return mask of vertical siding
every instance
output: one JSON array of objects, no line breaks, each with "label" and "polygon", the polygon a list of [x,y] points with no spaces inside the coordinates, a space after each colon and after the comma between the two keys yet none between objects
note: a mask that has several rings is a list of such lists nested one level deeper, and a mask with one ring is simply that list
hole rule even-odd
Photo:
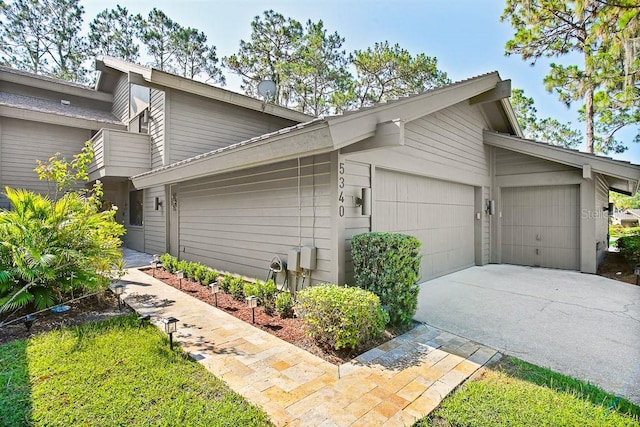
[{"label": "vertical siding", "polygon": [[182,160],[292,125],[291,121],[197,96],[174,91],[171,95],[171,113],[169,126],[170,130],[170,163]]},{"label": "vertical siding", "polygon": [[453,178],[456,170],[460,170],[488,176],[488,159],[487,150],[484,145],[482,131],[487,126],[478,108],[461,103],[405,124],[405,143],[415,157],[427,158],[430,163],[434,163],[451,168]]},{"label": "vertical siding", "polygon": [[[312,244],[317,247],[317,268],[312,273],[310,283],[317,283],[332,280],[332,271],[330,193],[330,154],[300,159],[300,178],[298,178],[298,164],[296,160],[196,180],[178,185],[179,211],[180,258],[202,262],[212,267],[262,279],[266,277],[270,260],[277,255],[286,260],[288,252],[294,246]],[[298,204],[299,190],[301,210]]]},{"label": "vertical siding", "polygon": [[164,159],[165,153],[165,141],[164,137],[165,131],[165,113],[164,115],[165,92],[157,89],[151,89],[150,108],[150,115],[149,132],[151,139],[151,167],[154,169],[165,165]]},{"label": "vertical siding", "polygon": [[124,122],[127,123],[129,119],[129,89],[128,76],[124,73],[119,79],[115,87],[113,101],[112,110],[111,110],[114,115]]},{"label": "vertical siding", "polygon": [[[34,169],[36,165],[36,159],[45,161],[57,152],[68,159],[80,152],[84,144],[91,136],[90,130],[80,129],[8,118],[2,118],[2,130],[0,147],[0,185],[27,189],[46,194],[48,190],[47,182],[39,181]],[[7,203],[5,195],[0,195],[0,206],[7,207]]]},{"label": "vertical siding", "polygon": [[[170,203],[166,200],[164,186],[144,189],[144,224],[145,252],[153,254],[160,254],[166,252],[166,211],[171,208]],[[155,197],[158,197],[162,203],[158,210],[155,210]]]},{"label": "vertical siding", "polygon": [[595,193],[596,201],[595,205],[596,209],[596,239],[597,261],[598,265],[603,260],[605,254],[608,249],[608,232],[609,220],[608,211],[604,211],[603,208],[608,207],[609,199],[609,186],[604,177],[600,175],[595,175]]},{"label": "vertical siding", "polygon": [[371,231],[371,216],[362,216],[361,207],[355,207],[355,201],[356,197],[361,197],[361,188],[371,188],[371,169],[370,165],[349,161],[345,161],[345,187],[343,191],[345,214],[345,283],[353,283],[354,271],[351,253],[351,239],[354,235]]}]

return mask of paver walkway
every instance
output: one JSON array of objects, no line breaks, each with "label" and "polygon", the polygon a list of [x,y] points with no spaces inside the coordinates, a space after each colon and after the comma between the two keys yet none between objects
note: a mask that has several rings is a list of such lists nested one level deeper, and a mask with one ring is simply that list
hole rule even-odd
[{"label": "paver walkway", "polygon": [[367,352],[350,362],[338,367],[165,284],[138,270],[130,269],[124,278],[126,302],[140,314],[151,314],[153,323],[158,324],[162,318],[172,316],[180,319],[178,332],[174,337],[186,352],[247,399],[264,408],[276,425],[307,426],[339,426],[410,425],[434,409],[446,395],[493,357],[499,357],[495,350],[425,325]]}]

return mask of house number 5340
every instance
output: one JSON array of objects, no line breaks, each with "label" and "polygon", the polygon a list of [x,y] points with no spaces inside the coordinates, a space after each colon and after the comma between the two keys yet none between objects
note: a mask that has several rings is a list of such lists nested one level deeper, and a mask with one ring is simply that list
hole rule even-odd
[{"label": "house number 5340", "polygon": [[338,196],[339,204],[338,211],[340,217],[344,217],[345,210],[344,203],[344,198],[345,176],[344,178],[345,172],[345,165],[343,161],[339,163],[338,185],[338,189],[339,197]]}]

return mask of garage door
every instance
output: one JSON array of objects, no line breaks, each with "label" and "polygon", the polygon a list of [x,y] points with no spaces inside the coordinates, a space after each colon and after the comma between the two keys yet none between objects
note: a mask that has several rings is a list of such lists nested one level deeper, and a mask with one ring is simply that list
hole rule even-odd
[{"label": "garage door", "polygon": [[474,187],[412,175],[376,169],[375,185],[375,213],[374,222],[376,231],[387,231],[400,232],[414,236],[422,242],[422,251],[421,280],[426,280],[474,265]]},{"label": "garage door", "polygon": [[528,187],[502,188],[501,192],[502,202],[502,263],[579,270],[579,186],[570,185],[566,186]]}]

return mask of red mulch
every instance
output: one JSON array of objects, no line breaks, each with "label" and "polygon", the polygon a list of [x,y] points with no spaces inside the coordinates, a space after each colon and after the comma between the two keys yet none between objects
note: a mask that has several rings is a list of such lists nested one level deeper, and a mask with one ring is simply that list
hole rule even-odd
[{"label": "red mulch", "polygon": [[[276,313],[269,315],[265,313],[262,307],[256,307],[255,312],[255,322],[254,326],[297,346],[333,364],[342,364],[363,353],[413,328],[414,325],[391,331],[387,330],[382,338],[371,342],[354,351],[344,350],[337,351],[330,347],[321,345],[305,335],[303,323],[299,318],[282,318]],[[218,295],[218,308],[252,325],[252,313],[246,302],[233,299],[230,295],[221,291]],[[209,304],[214,306],[214,297],[208,286],[204,286],[186,279],[182,279],[182,291]],[[180,289],[179,279],[174,275],[158,267],[154,277],[177,289]],[[153,268],[142,271],[150,275],[154,274]]]},{"label": "red mulch", "polygon": [[[48,310],[35,314],[36,319],[29,332],[22,319],[0,328],[0,345],[18,339],[25,339],[35,335],[69,326],[74,326],[93,321],[103,320],[108,318],[122,315],[131,311],[124,306],[121,312],[118,308],[117,299],[109,290],[98,294],[63,304],[70,306],[70,310],[64,313],[54,313]],[[25,308],[11,315],[9,320],[18,319],[26,314],[34,312],[34,310]],[[2,314],[0,320],[5,321],[6,314]]]}]

